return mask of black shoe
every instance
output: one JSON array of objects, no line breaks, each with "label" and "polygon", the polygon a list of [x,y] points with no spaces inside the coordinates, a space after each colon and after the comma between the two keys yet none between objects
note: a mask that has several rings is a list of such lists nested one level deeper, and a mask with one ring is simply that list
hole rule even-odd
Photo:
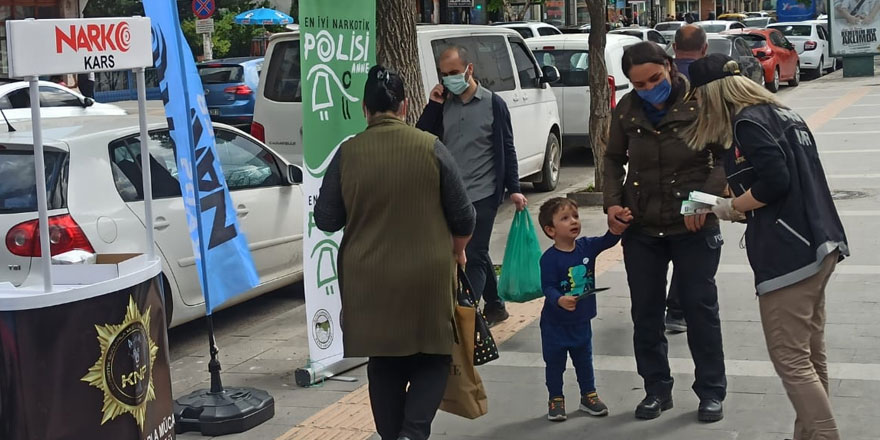
[{"label": "black shoe", "polygon": [[667,313],[665,320],[665,326],[666,330],[672,333],[683,333],[687,331],[687,324],[684,318],[680,317]]},{"label": "black shoe", "polygon": [[653,419],[659,417],[662,412],[673,408],[673,401],[671,396],[665,396],[647,395],[637,407],[635,413],[635,417],[641,419]]},{"label": "black shoe", "polygon": [[488,324],[491,326],[501,322],[509,318],[510,315],[503,304],[499,304],[501,305],[489,306],[488,305],[484,308],[483,312]]},{"label": "black shoe", "polygon": [[698,420],[702,422],[716,422],[723,419],[723,407],[720,401],[713,399],[703,399],[700,403],[698,411]]}]

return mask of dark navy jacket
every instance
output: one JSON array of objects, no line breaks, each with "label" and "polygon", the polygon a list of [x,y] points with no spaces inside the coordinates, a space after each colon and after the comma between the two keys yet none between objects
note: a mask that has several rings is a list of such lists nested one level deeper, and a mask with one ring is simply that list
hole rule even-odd
[{"label": "dark navy jacket", "polygon": [[818,273],[825,257],[836,250],[840,251],[841,259],[850,254],[843,227],[833,202],[814,138],[805,123],[798,114],[791,110],[770,105],[758,105],[746,108],[733,118],[734,144],[724,159],[730,189],[738,196],[751,189],[754,197],[768,206],[747,213],[746,246],[750,264],[754,272],[757,294],[762,295],[794,284]]},{"label": "dark navy jacket", "polygon": [[[495,198],[499,204],[503,201],[505,189],[510,193],[521,193],[519,181],[518,164],[514,143],[510,112],[504,100],[496,94],[492,92],[493,124],[492,143],[494,147],[494,155],[496,182]],[[429,101],[415,127],[433,134],[443,141],[444,128],[443,123],[443,105],[433,101]]]},{"label": "dark navy jacket", "polygon": [[567,311],[558,305],[559,298],[565,295],[577,296],[595,287],[595,262],[598,255],[618,243],[622,237],[613,234],[609,231],[604,236],[592,237],[583,237],[576,240],[574,250],[570,252],[561,251],[552,245],[543,255],[540,261],[542,285],[542,289],[546,299],[541,314],[542,324],[570,324],[587,322],[597,316],[597,303],[595,293],[578,301],[575,311]]}]

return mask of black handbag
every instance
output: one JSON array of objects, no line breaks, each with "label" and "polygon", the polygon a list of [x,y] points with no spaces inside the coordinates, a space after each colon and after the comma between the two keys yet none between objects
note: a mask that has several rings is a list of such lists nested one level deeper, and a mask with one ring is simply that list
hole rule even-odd
[{"label": "black handbag", "polygon": [[459,306],[473,307],[476,313],[475,326],[475,339],[474,366],[480,366],[497,359],[500,357],[498,349],[489,327],[488,322],[476,302],[471,284],[464,271],[459,266],[458,271],[458,286],[456,298]]}]

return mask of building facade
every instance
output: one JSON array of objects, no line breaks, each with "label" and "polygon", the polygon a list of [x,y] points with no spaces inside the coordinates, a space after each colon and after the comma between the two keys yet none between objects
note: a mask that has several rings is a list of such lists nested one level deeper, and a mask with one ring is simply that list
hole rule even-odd
[{"label": "building facade", "polygon": [[0,0],[0,77],[6,77],[8,73],[8,59],[7,54],[5,21],[10,20],[15,20],[31,18],[41,19],[62,18],[78,18],[87,0]]}]

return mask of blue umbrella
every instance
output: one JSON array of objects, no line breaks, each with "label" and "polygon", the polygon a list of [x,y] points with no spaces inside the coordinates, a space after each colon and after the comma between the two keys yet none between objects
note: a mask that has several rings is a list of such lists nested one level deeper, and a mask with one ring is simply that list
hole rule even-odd
[{"label": "blue umbrella", "polygon": [[267,8],[260,8],[244,12],[236,16],[234,20],[235,24],[250,25],[284,25],[294,23],[294,19],[290,16],[281,12]]}]

